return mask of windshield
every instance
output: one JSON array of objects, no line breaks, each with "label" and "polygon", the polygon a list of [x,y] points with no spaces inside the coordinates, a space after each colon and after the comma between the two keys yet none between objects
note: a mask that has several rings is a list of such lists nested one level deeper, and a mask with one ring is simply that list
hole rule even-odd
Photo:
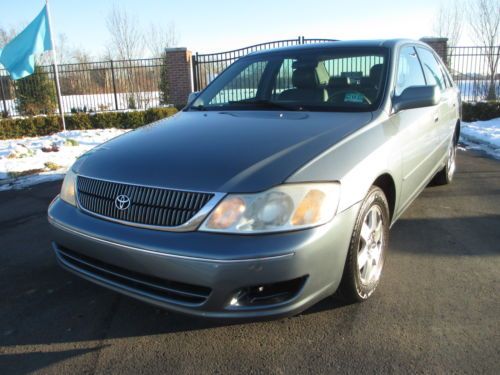
[{"label": "windshield", "polygon": [[305,50],[274,52],[242,58],[225,70],[201,93],[188,109],[193,110],[281,110],[334,111],[370,111],[378,108],[383,93],[387,68],[387,49],[362,47],[350,48],[334,48],[313,48]]}]

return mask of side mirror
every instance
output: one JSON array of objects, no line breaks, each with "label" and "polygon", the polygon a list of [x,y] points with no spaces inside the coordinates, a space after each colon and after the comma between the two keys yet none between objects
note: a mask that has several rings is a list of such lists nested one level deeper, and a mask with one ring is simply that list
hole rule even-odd
[{"label": "side mirror", "polygon": [[393,97],[393,105],[394,113],[398,112],[405,109],[409,109],[433,106],[439,103],[441,99],[441,93],[437,86],[412,86],[407,88],[398,96]]},{"label": "side mirror", "polygon": [[199,91],[195,91],[197,92],[191,92],[188,96],[187,104],[189,105],[190,104],[196,99],[199,94]]}]

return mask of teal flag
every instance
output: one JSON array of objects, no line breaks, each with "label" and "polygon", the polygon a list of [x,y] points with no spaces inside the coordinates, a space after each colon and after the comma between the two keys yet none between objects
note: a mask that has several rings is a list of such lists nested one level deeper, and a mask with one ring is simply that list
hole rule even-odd
[{"label": "teal flag", "polygon": [[16,80],[27,76],[33,74],[35,66],[35,54],[44,52],[52,49],[47,11],[45,6],[35,19],[20,33],[6,45],[0,52],[0,62],[10,74],[12,79]]}]

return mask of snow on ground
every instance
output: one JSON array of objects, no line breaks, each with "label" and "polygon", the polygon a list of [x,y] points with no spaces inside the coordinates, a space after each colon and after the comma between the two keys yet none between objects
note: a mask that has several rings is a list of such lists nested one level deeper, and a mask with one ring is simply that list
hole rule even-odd
[{"label": "snow on ground", "polygon": [[463,121],[461,128],[461,142],[465,144],[467,149],[477,150],[482,151],[491,156],[497,159],[500,159],[500,117],[486,121],[479,121],[468,123]]},{"label": "snow on ground", "polygon": [[68,167],[73,164],[77,157],[96,146],[127,131],[120,129],[99,129],[95,130],[80,130],[61,132],[49,136],[33,137],[11,140],[0,140],[0,191],[14,188],[18,189],[35,184],[62,178]]}]

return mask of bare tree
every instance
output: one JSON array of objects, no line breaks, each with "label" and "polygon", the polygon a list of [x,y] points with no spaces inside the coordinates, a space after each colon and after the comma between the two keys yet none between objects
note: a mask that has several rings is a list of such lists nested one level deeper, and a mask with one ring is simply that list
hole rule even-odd
[{"label": "bare tree", "polygon": [[487,100],[496,100],[495,78],[500,56],[500,40],[499,36],[500,26],[500,0],[475,0],[470,3],[469,8],[469,24],[474,38],[477,43],[485,48],[488,68],[489,86]]},{"label": "bare tree", "polygon": [[142,57],[144,49],[143,37],[136,19],[128,13],[121,7],[116,4],[114,4],[107,16],[106,21],[106,25],[111,38],[108,49],[109,54],[114,58],[122,59],[122,60]]},{"label": "bare tree", "polygon": [[62,33],[59,33],[57,39],[56,43],[57,55],[58,63],[63,64],[70,63],[72,62],[71,49],[68,43],[68,39],[66,35]]},{"label": "bare tree", "polygon": [[76,47],[72,50],[71,56],[72,54],[72,60],[76,62],[77,63],[87,63],[92,62],[93,58],[93,56],[86,50],[82,48]]},{"label": "bare tree", "polygon": [[453,46],[455,46],[459,43],[462,32],[462,28],[464,17],[464,8],[461,0],[441,2],[438,12],[434,20],[433,31],[436,36],[448,38],[448,43]]},{"label": "bare tree", "polygon": [[162,57],[164,52],[165,48],[172,47],[176,46],[178,42],[178,37],[175,25],[172,21],[166,26],[160,25],[150,24],[149,32],[145,35],[144,40],[149,52],[151,56],[157,58]]},{"label": "bare tree", "polygon": [[106,19],[106,24],[111,38],[108,49],[108,55],[115,59],[129,60],[123,63],[126,68],[115,77],[120,90],[128,93],[128,107],[131,109],[137,109],[137,102],[141,100],[141,93],[134,93],[134,88],[138,87],[138,80],[140,80],[140,76],[136,70],[132,68],[138,63],[131,60],[143,57],[144,49],[144,38],[138,23],[137,19],[128,13],[121,7],[115,4],[111,9]]},{"label": "bare tree", "polygon": [[10,40],[14,38],[16,34],[17,34],[16,29],[12,28],[8,29],[1,27],[0,28],[0,49],[4,47],[6,44],[10,42]]}]

